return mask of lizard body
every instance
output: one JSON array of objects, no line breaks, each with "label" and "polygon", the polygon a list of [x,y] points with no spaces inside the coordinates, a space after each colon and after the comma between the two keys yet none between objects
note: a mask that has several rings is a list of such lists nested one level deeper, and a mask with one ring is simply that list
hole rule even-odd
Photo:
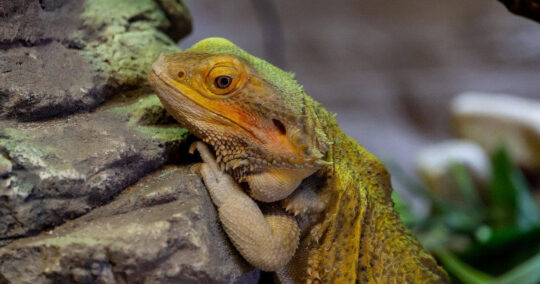
[{"label": "lizard body", "polygon": [[212,147],[217,157],[201,142],[194,143],[204,162],[197,167],[218,210],[223,227],[239,252],[254,266],[267,271],[275,271],[281,283],[344,283],[413,282],[432,283],[448,281],[446,274],[403,225],[393,207],[389,174],[382,163],[341,130],[333,116],[304,92],[291,74],[249,54],[225,39],[209,38],[180,53],[162,56],[154,63],[149,79],[165,108],[185,127]]}]

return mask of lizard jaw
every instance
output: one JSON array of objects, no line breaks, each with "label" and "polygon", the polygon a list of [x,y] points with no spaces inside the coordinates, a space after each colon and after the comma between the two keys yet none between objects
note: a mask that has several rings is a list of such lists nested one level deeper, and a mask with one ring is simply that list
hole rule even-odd
[{"label": "lizard jaw", "polygon": [[[247,148],[245,152],[239,152],[235,153],[224,149],[223,141],[227,141],[229,139],[205,139],[204,141],[211,145],[216,154],[216,161],[222,170],[228,172],[237,182],[246,182],[249,186],[249,195],[256,200],[263,202],[273,202],[281,200],[288,197],[300,184],[303,180],[328,164],[327,162],[313,158],[309,160],[297,156],[280,154],[278,155],[269,153],[255,146]],[[218,141],[218,145],[210,143]]]},{"label": "lizard jaw", "polygon": [[[258,173],[265,170],[270,169],[319,169],[330,164],[326,161],[312,157],[304,157],[292,154],[272,153],[262,148],[254,143],[250,143],[245,141],[239,142],[232,142],[235,138],[216,138],[211,136],[203,138],[203,141],[211,145],[216,154],[216,159],[221,168],[240,179],[251,173]],[[238,145],[244,144],[243,147]]]}]

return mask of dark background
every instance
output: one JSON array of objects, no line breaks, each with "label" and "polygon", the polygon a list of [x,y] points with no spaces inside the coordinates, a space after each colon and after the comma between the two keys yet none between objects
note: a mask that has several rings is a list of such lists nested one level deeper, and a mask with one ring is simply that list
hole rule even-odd
[{"label": "dark background", "polygon": [[510,14],[503,5],[494,0],[458,0],[436,1],[431,0],[397,1],[366,0],[362,1],[232,1],[186,0],[194,21],[194,32],[179,44],[185,48],[201,39],[211,36],[226,37],[251,53],[297,74],[297,78],[308,93],[337,115],[343,129],[367,148],[385,161],[394,161],[410,172],[415,155],[424,146],[451,136],[451,126],[449,118],[449,103],[456,94],[466,91],[479,91],[505,93],[540,98],[540,25],[527,19]]}]

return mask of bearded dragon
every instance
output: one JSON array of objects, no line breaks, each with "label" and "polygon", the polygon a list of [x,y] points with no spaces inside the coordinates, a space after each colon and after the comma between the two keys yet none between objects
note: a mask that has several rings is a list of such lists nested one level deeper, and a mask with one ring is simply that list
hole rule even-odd
[{"label": "bearded dragon", "polygon": [[382,283],[448,282],[447,275],[404,226],[392,206],[390,176],[382,163],[341,130],[333,116],[304,92],[291,73],[287,73],[265,61],[249,54],[226,39],[208,37],[182,52],[160,56],[153,64],[149,80],[166,110],[187,129],[204,142],[194,142],[191,151],[198,150],[203,161],[195,169],[201,176],[217,209],[224,230],[241,255],[254,266],[265,271],[275,271],[280,283]]}]

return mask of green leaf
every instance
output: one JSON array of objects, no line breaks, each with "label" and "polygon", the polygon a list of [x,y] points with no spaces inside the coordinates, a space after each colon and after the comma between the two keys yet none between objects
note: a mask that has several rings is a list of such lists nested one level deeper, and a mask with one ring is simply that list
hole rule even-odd
[{"label": "green leaf", "polygon": [[522,230],[530,228],[540,224],[540,211],[523,175],[520,171],[514,168],[511,176],[511,182],[515,189],[517,193],[516,202],[516,220],[518,227],[522,229]]},{"label": "green leaf", "polygon": [[510,269],[519,265],[536,254],[540,248],[540,226],[524,231],[515,227],[511,228],[494,228],[484,225],[482,228],[487,231],[486,237],[480,239],[475,235],[477,242],[473,242],[469,248],[464,250],[460,250],[459,256],[475,268],[494,275],[500,275]]},{"label": "green leaf", "polygon": [[439,258],[442,264],[447,271],[461,281],[466,284],[482,284],[490,282],[493,278],[493,277],[475,269],[462,261],[457,257],[449,251],[441,247],[434,250],[435,255]]},{"label": "green leaf", "polygon": [[489,213],[491,220],[495,226],[502,227],[508,227],[514,224],[515,216],[515,210],[517,197],[512,185],[510,177],[511,175],[511,165],[508,157],[506,153],[502,148],[498,151],[496,151],[492,158],[492,164],[493,174],[488,194],[490,203],[489,209]]},{"label": "green leaf", "polygon": [[505,150],[502,148],[495,152],[492,160],[493,176],[489,190],[490,204],[490,216],[494,226],[499,227],[508,227],[517,226],[519,229],[526,230],[540,223],[540,212],[531,194],[524,177],[519,170],[512,163],[509,156]]},{"label": "green leaf", "polygon": [[398,165],[389,161],[385,161],[385,163],[395,179],[406,188],[408,193],[418,198],[427,199],[433,207],[433,210],[437,212],[452,212],[456,210],[462,210],[457,208],[451,204],[447,201],[433,194],[420,182],[416,179],[411,177],[407,175],[403,169]]},{"label": "green leaf", "polygon": [[[528,229],[508,228],[500,228],[494,229],[489,226],[490,233],[489,238],[479,244],[476,249],[483,250],[495,250],[501,247],[505,247],[510,245],[514,242],[519,242],[522,240],[530,240],[528,241],[540,240],[540,225],[535,226],[527,228]],[[540,244],[540,241],[536,243]]]},{"label": "green leaf", "polygon": [[390,170],[394,178],[407,189],[408,192],[414,196],[429,201],[431,209],[430,216],[427,218],[420,218],[420,216],[416,215],[416,222],[414,222],[415,226],[424,227],[432,223],[443,223],[457,231],[470,231],[480,224],[480,217],[484,215],[484,210],[476,210],[482,212],[472,212],[471,207],[467,210],[463,205],[443,199],[427,190],[424,185],[406,174],[401,167],[394,163],[386,161],[387,166]]},{"label": "green leaf", "polygon": [[483,211],[484,205],[481,200],[472,178],[467,169],[465,165],[461,163],[453,163],[451,166],[451,170],[454,177],[456,183],[466,202],[467,207],[473,209],[475,213]]},{"label": "green leaf", "polygon": [[438,248],[433,251],[440,260],[445,269],[453,276],[454,276],[462,282],[466,284],[481,284],[485,283],[496,284],[512,284],[516,283],[525,284],[532,284],[540,282],[540,252],[526,261],[501,276],[495,278],[489,275],[475,269],[462,261],[451,252],[443,248]]},{"label": "green leaf", "polygon": [[536,255],[518,266],[514,268],[510,271],[499,277],[490,283],[497,284],[511,284],[515,283],[526,284],[532,284],[540,282],[540,251]]}]

